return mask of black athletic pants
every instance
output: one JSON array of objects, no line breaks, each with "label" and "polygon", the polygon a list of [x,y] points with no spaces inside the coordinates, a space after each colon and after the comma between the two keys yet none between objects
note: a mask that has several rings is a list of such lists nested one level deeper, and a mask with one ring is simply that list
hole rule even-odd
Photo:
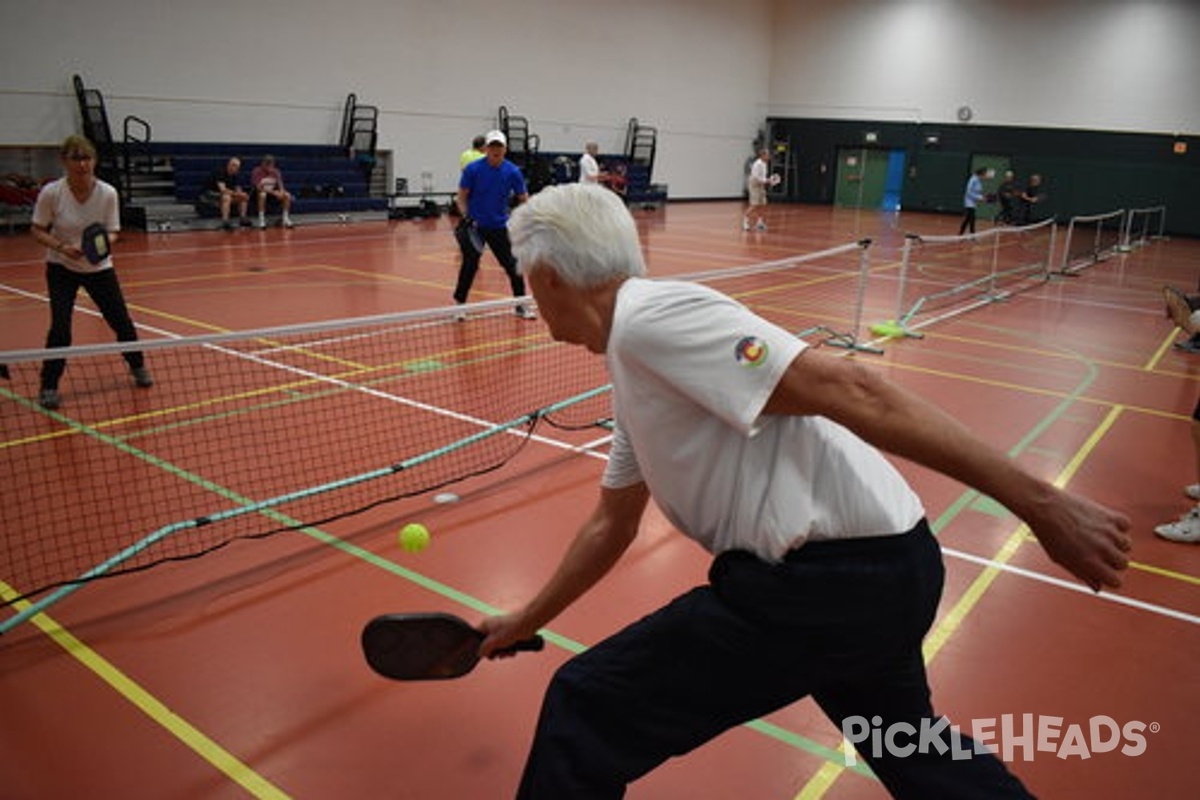
[{"label": "black athletic pants", "polygon": [[[668,759],[688,752],[724,731],[811,695],[839,729],[844,719],[861,717],[884,729],[895,723],[936,726],[920,645],[935,617],[944,578],[940,550],[925,521],[910,532],[899,536],[805,544],[776,566],[740,551],[723,554],[712,563],[709,581],[564,664],[549,685],[518,795],[521,800],[597,800],[623,797],[627,785]],[[895,798],[1029,798],[1022,784],[990,753],[954,761],[953,751],[872,756],[868,739],[860,753]],[[974,749],[974,740],[962,735],[960,752]]]},{"label": "black athletic pants", "polygon": [[976,225],[977,211],[975,207],[968,207],[964,209],[964,216],[960,226],[958,235],[961,236],[969,230],[972,234],[976,233]]},{"label": "black athletic pants", "polygon": [[[517,261],[512,252],[507,228],[482,228],[477,229],[487,248],[491,249],[496,258],[508,276],[514,298],[524,296],[526,292],[524,279],[517,270]],[[478,270],[482,254],[474,249],[468,241],[462,241],[468,237],[458,237],[462,259],[453,299],[458,303],[466,303],[472,285]]]},{"label": "black athletic pants", "polygon": [[[69,347],[72,340],[72,321],[75,302],[79,287],[84,288],[120,342],[138,341],[137,331],[129,314],[114,268],[92,273],[78,273],[52,261],[46,264],[46,281],[50,300],[51,324],[45,343],[46,348]],[[41,373],[41,388],[56,389],[66,366],[66,359],[49,359],[43,362]],[[129,351],[122,354],[131,369],[141,368],[145,362],[141,351]]]}]

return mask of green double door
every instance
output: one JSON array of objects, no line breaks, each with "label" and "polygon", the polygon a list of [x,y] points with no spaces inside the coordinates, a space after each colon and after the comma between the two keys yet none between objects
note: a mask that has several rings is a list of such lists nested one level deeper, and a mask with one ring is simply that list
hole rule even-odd
[{"label": "green double door", "polygon": [[869,209],[899,210],[900,204],[906,154],[904,150],[877,148],[843,147],[838,149],[838,165],[836,175],[834,204],[840,207]]}]

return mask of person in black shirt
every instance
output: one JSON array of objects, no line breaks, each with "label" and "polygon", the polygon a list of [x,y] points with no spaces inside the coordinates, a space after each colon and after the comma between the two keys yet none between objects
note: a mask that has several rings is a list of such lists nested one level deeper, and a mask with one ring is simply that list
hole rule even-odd
[{"label": "person in black shirt", "polygon": [[248,227],[250,223],[247,213],[249,198],[248,192],[241,187],[239,174],[241,163],[239,158],[231,157],[224,166],[215,170],[209,179],[200,197],[200,202],[205,205],[214,206],[219,209],[223,227],[227,230],[232,230],[233,225],[230,219],[231,208],[236,204],[242,226]]},{"label": "person in black shirt", "polygon": [[1026,225],[1038,221],[1033,208],[1039,203],[1043,202],[1045,198],[1042,188],[1042,178],[1040,174],[1032,174],[1025,188],[1018,196],[1016,225]]}]

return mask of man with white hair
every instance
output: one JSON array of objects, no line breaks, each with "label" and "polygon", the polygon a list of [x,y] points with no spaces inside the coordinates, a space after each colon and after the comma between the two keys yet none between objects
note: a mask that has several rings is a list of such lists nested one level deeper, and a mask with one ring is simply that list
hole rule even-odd
[{"label": "man with white hair", "polygon": [[[647,279],[634,221],[618,196],[594,186],[567,184],[545,189],[514,213],[511,227],[515,253],[553,338],[604,355],[612,380],[616,428],[597,503],[544,587],[521,609],[482,620],[481,654],[488,657],[545,626],[607,574],[632,542],[651,497],[678,530],[715,555],[707,581],[565,663],[549,685],[518,793],[519,799],[621,798],[628,783],[729,729],[811,695],[835,724],[859,717],[889,725],[945,724],[934,715],[920,647],[942,595],[943,565],[920,500],[876,446],[959,479],[1007,505],[1028,524],[1052,558],[1095,590],[1119,585],[1130,545],[1128,518],[1030,474],[953,419],[856,360],[826,355],[712,288],[688,282]],[[1019,781],[990,753],[976,754],[964,735],[965,760],[933,750],[903,757],[860,751],[889,791],[905,798],[1029,797]]]}]

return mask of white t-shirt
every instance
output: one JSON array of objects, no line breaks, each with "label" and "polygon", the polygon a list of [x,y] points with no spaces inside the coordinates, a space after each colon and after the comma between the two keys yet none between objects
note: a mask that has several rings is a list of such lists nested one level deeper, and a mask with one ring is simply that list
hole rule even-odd
[{"label": "white t-shirt", "polygon": [[[49,229],[58,240],[79,246],[82,240],[83,231],[92,223],[101,222],[109,233],[120,231],[119,199],[115,188],[103,181],[97,179],[93,190],[85,202],[81,203],[75,198],[68,185],[65,177],[44,185],[37,197],[31,224]],[[47,247],[45,260],[60,264],[76,272],[96,272],[113,267],[111,255],[93,266],[86,258],[74,259]]]},{"label": "white t-shirt", "polygon": [[599,177],[600,169],[596,158],[589,153],[585,152],[579,160],[579,177],[578,182],[583,183],[594,184],[599,182]]},{"label": "white t-shirt", "polygon": [[787,367],[808,346],[791,333],[764,320],[730,298],[699,284],[632,278],[619,289],[606,356],[613,383],[616,424],[612,451],[601,483],[615,489],[644,480],[660,508],[676,527],[714,554],[742,548],[774,562],[806,541],[889,535],[907,532],[925,515],[919,498],[882,454],[843,427],[823,417],[762,416],[761,411]]},{"label": "white t-shirt", "polygon": [[752,164],[748,181],[748,186],[751,190],[758,189],[765,189],[770,181],[768,163],[760,158],[756,158]]}]

